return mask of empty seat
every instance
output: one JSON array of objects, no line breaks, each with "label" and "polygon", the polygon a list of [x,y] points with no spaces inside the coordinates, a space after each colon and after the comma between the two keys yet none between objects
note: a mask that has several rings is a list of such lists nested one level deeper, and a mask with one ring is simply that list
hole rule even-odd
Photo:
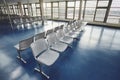
[{"label": "empty seat", "polygon": [[20,41],[19,44],[18,44],[14,46],[17,50],[18,54],[17,58],[21,60],[22,62],[26,63],[26,61],[22,58],[21,54],[21,50],[22,51],[30,47],[30,46],[33,41],[33,37],[30,37],[30,38]]},{"label": "empty seat", "polygon": [[47,66],[51,66],[54,62],[55,64],[55,62],[59,57],[59,53],[55,51],[48,49],[48,46],[44,38],[40,38],[42,39],[39,39],[33,43],[32,42],[31,47],[35,60],[38,62],[39,66],[40,69],[36,68],[34,68],[34,69],[42,74],[49,79],[49,76],[45,74],[42,70],[42,64],[43,64]]},{"label": "empty seat", "polygon": [[85,25],[88,23],[81,20],[79,20],[76,22],[76,27],[74,28],[78,31],[83,31],[85,26]]},{"label": "empty seat", "polygon": [[77,34],[73,32],[72,31],[70,27],[70,25],[66,25],[64,28],[65,36],[68,36],[74,39],[78,39],[78,34]]},{"label": "empty seat", "polygon": [[45,37],[45,32],[40,32],[42,33],[36,34],[34,38],[35,38],[35,42],[37,40]]},{"label": "empty seat", "polygon": [[52,31],[54,30],[48,30],[47,33],[47,40],[49,44],[49,47],[54,50],[59,52],[63,52],[67,49],[68,45],[64,43],[63,43],[58,40],[57,39],[55,32]]},{"label": "empty seat", "polygon": [[[61,25],[57,31],[56,30],[56,35],[59,41],[60,41],[67,44],[71,47],[71,46],[73,42],[73,38],[66,36],[65,35],[63,31],[63,26],[65,25]],[[56,27],[55,29],[57,29]]]},{"label": "empty seat", "polygon": [[77,31],[75,27],[75,22],[70,24],[70,29],[71,33],[78,35],[80,34],[80,31]]}]

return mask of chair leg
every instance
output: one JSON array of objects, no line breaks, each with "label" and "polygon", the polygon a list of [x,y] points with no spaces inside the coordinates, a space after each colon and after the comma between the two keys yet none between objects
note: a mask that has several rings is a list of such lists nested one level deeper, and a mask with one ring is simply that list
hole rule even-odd
[{"label": "chair leg", "polygon": [[34,70],[40,73],[48,79],[51,78],[49,76],[42,71],[42,67],[39,63],[39,70],[38,68],[34,68]]},{"label": "chair leg", "polygon": [[22,58],[19,50],[17,50],[18,54],[17,58],[22,61],[22,62],[26,64],[27,62]]},{"label": "chair leg", "polygon": [[72,50],[72,47],[73,49],[72,44],[68,44],[68,45]]}]

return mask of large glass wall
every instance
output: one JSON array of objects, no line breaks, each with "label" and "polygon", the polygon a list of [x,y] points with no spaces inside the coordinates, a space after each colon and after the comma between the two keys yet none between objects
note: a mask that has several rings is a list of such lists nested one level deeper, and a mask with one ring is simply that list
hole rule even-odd
[{"label": "large glass wall", "polygon": [[[106,23],[119,24],[120,22],[120,0],[78,0],[72,1],[66,0],[68,1],[59,1],[45,2],[44,5],[45,3],[44,10],[44,14],[47,18],[52,19],[82,19],[89,22],[97,22]],[[36,2],[38,3],[30,3],[30,5],[27,4],[29,3],[21,4],[21,5],[23,13],[24,14],[22,15],[41,16],[40,3]],[[10,4],[9,6],[10,14],[13,14],[20,15],[20,10],[18,4],[14,4],[12,5]],[[7,14],[7,10],[5,6],[1,6],[1,10],[3,14]]]},{"label": "large glass wall", "polygon": [[[45,14],[48,18],[49,15],[49,18],[56,19],[80,19],[80,18],[86,21],[95,22],[102,22],[107,23],[105,22],[112,23],[118,23],[120,22],[120,18],[119,14],[120,10],[120,0],[112,0],[112,1],[112,5],[110,5],[109,1],[111,1],[111,0],[77,0],[73,1],[61,1],[53,2],[45,3]],[[108,9],[110,8],[110,13]],[[112,7],[109,7],[110,6]]]}]

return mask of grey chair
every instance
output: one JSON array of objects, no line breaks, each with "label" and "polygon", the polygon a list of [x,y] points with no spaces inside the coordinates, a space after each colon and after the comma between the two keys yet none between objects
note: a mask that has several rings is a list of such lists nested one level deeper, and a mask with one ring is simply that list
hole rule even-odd
[{"label": "grey chair", "polygon": [[59,41],[64,43],[68,44],[69,47],[72,47],[73,39],[73,38],[66,36],[65,35],[63,31],[63,26],[65,25],[61,25],[58,30],[58,28],[55,28],[56,34],[57,37]]},{"label": "grey chair", "polygon": [[78,37],[79,35],[73,32],[72,33],[71,26],[69,25],[65,25],[64,29],[63,29],[66,37],[67,36],[68,36],[74,39],[78,39]]},{"label": "grey chair", "polygon": [[33,41],[33,37],[29,37],[31,38],[25,39],[19,42],[20,43],[14,46],[17,50],[18,54],[17,58],[23,62],[24,63],[28,63],[22,58],[21,53],[21,52],[30,47],[30,46]]},{"label": "grey chair", "polygon": [[70,26],[70,30],[72,34],[74,34],[79,35],[80,33],[80,31],[77,31],[76,28],[75,22],[72,23],[68,26]]},{"label": "grey chair", "polygon": [[42,69],[42,65],[50,66],[55,63],[55,62],[59,57],[59,53],[50,49],[49,48],[44,38],[42,38],[35,41],[35,42],[31,44],[31,46],[32,52],[36,61],[38,62],[39,68],[33,68],[38,72],[39,72],[47,78],[49,79],[50,77],[43,72]]},{"label": "grey chair", "polygon": [[45,32],[40,32],[42,33],[36,34],[34,37],[36,42],[36,40],[46,37],[45,36]]},{"label": "grey chair", "polygon": [[76,31],[84,31],[84,29],[87,24],[88,23],[81,20],[78,20],[76,23],[76,29],[75,27]]},{"label": "grey chair", "polygon": [[59,41],[56,36],[56,33],[52,31],[54,30],[48,30],[47,32],[47,36],[46,36],[50,49],[57,51],[61,53],[65,51],[67,49],[68,45]]}]

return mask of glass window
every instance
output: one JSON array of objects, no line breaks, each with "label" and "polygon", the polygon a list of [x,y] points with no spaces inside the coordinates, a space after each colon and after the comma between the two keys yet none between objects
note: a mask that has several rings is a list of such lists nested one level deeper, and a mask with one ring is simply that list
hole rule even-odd
[{"label": "glass window", "polygon": [[106,9],[97,9],[95,19],[95,21],[102,21],[103,23],[105,15],[106,11]]},{"label": "glass window", "polygon": [[75,2],[67,2],[67,18],[70,19],[74,19],[74,15],[73,15],[75,7]]},{"label": "glass window", "polygon": [[75,6],[75,19],[78,19],[79,17],[79,13],[80,5],[80,1],[76,1]]},{"label": "glass window", "polygon": [[27,4],[23,4],[24,8],[28,8],[28,5]]},{"label": "glass window", "polygon": [[24,8],[22,4],[22,7],[23,15],[25,15]]},{"label": "glass window", "polygon": [[84,7],[85,1],[82,1],[82,9],[81,14],[81,18],[83,18],[83,17],[84,13],[83,15]]},{"label": "glass window", "polygon": [[112,3],[109,14],[107,21],[107,23],[120,24],[120,0],[113,0]]},{"label": "glass window", "polygon": [[25,9],[25,14],[28,15],[28,9]]},{"label": "glass window", "polygon": [[94,15],[95,11],[95,8],[86,8],[85,12],[86,10],[85,15]]},{"label": "glass window", "polygon": [[54,19],[59,18],[58,15],[58,2],[54,2],[53,5],[53,14],[52,14]]},{"label": "glass window", "polygon": [[87,1],[86,3],[86,7],[96,7],[97,0],[90,0],[92,1]]},{"label": "glass window", "polygon": [[[19,14],[19,9],[18,5],[14,5],[15,10],[15,14],[19,15],[20,13]],[[22,7],[22,11],[24,12],[23,8],[23,4]],[[24,14],[23,13],[23,15],[24,15]]]},{"label": "glass window", "polygon": [[90,1],[86,1],[86,5],[84,17],[84,20],[89,21],[93,21],[96,7],[97,1],[98,0],[92,0]]},{"label": "glass window", "polygon": [[58,7],[58,3],[53,3],[53,7]]},{"label": "glass window", "polygon": [[14,14],[14,12],[13,5],[10,5],[9,8],[10,14]]},{"label": "glass window", "polygon": [[46,7],[51,7],[51,3],[46,3]]},{"label": "glass window", "polygon": [[32,8],[33,16],[36,16],[36,8],[35,4],[32,4]]},{"label": "glass window", "polygon": [[24,15],[28,15],[28,4],[23,4],[24,11]]},{"label": "glass window", "polygon": [[53,8],[53,13],[58,13],[58,8]]},{"label": "glass window", "polygon": [[36,7],[40,7],[40,4],[38,3],[36,3]]},{"label": "glass window", "polygon": [[67,11],[67,18],[72,19],[73,19],[73,16],[74,8],[68,8]]},{"label": "glass window", "polygon": [[36,9],[36,16],[41,16],[40,8],[40,4],[39,3],[35,3]]},{"label": "glass window", "polygon": [[45,10],[45,15],[47,18],[51,18],[51,3],[45,3],[45,8],[44,12]]},{"label": "glass window", "polygon": [[66,3],[64,2],[59,2],[59,18],[61,19],[65,19],[65,7]]},{"label": "glass window", "polygon": [[68,7],[74,7],[74,2],[68,2]]},{"label": "glass window", "polygon": [[40,9],[36,9],[36,15],[39,16],[40,16]]},{"label": "glass window", "polygon": [[110,1],[99,1],[98,3],[98,7],[107,7],[108,6],[108,2]]}]

